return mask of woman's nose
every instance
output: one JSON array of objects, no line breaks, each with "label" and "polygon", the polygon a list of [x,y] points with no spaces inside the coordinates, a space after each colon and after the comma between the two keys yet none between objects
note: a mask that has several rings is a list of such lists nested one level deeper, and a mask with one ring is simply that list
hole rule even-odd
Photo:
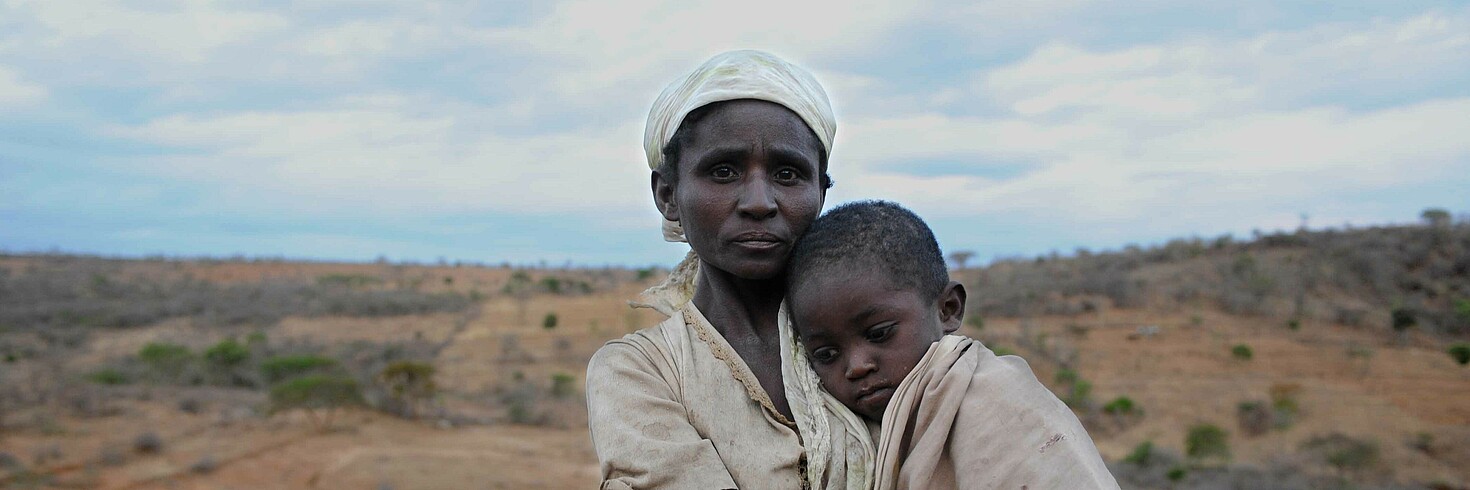
[{"label": "woman's nose", "polygon": [[774,216],[778,208],[771,184],[767,179],[757,178],[743,186],[738,205],[738,209],[740,213],[756,219],[764,219]]}]

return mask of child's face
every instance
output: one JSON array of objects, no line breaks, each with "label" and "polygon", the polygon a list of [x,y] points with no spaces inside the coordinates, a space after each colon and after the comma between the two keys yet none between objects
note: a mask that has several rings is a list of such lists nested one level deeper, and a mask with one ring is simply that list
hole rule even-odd
[{"label": "child's face", "polygon": [[894,391],[936,340],[958,328],[962,317],[965,292],[958,283],[951,282],[936,301],[927,301],[920,293],[894,285],[883,270],[877,267],[824,274],[804,281],[788,293],[788,300],[796,330],[825,389],[854,412],[872,420],[880,420]]}]

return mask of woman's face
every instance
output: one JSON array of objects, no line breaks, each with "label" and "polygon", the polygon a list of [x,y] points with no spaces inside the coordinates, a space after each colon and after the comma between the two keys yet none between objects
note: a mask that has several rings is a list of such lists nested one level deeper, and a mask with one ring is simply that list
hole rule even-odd
[{"label": "woman's face", "polygon": [[678,179],[675,185],[654,175],[654,196],[665,218],[680,222],[691,247],[704,262],[738,277],[757,280],[775,278],[781,273],[794,241],[802,235],[821,210],[825,192],[820,180],[820,144],[799,116],[779,104],[755,100],[739,100],[723,103],[694,124],[692,142],[681,147],[677,165]]}]

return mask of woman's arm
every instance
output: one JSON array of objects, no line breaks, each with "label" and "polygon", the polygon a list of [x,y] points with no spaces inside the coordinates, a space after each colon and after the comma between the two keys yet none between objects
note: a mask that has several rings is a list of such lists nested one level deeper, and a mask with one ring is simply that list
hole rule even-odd
[{"label": "woman's arm", "polygon": [[600,348],[590,361],[587,376],[588,418],[593,444],[599,458],[603,489],[698,488],[737,488],[711,441],[703,437],[689,422],[687,411],[671,379],[676,374],[661,355],[650,355],[651,345],[640,345],[638,333],[624,339],[612,341]]}]

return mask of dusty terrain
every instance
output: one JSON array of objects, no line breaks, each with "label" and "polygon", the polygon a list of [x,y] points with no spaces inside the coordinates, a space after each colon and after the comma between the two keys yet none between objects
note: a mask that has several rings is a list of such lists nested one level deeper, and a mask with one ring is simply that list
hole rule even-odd
[{"label": "dusty terrain", "polygon": [[[114,278],[180,275],[214,283],[253,283],[274,278],[371,277],[375,287],[457,292],[473,299],[463,310],[384,316],[288,315],[278,321],[219,325],[178,317],[125,328],[90,327],[61,341],[14,325],[0,325],[0,347],[21,353],[0,364],[0,377],[11,396],[0,407],[0,488],[161,488],[182,489],[323,488],[589,488],[597,483],[597,464],[586,430],[581,384],[587,359],[603,341],[657,322],[656,313],[627,309],[626,300],[661,276],[627,270],[564,270],[471,266],[208,261],[113,261],[105,274]],[[1057,378],[1064,365],[1091,384],[1089,407],[1079,407],[1106,459],[1118,462],[1147,440],[1163,453],[1184,454],[1186,430],[1203,422],[1228,431],[1229,456],[1190,462],[1190,468],[1276,468],[1373,485],[1467,487],[1470,475],[1470,369],[1446,356],[1442,339],[1428,334],[1387,335],[1383,331],[1310,320],[1291,330],[1278,318],[1226,314],[1216,307],[1182,308],[1101,308],[1082,314],[986,319],[983,327],[967,326],[966,333],[1025,357],[1042,381],[1063,393]],[[107,366],[126,366],[149,343],[170,342],[202,351],[226,338],[262,337],[273,350],[314,349],[346,358],[399,349],[435,366],[436,396],[411,418],[366,408],[342,409],[327,429],[321,429],[301,410],[269,414],[266,388],[135,380],[110,385],[87,380],[87,375]],[[1272,386],[1288,386],[1297,410],[1289,423],[1254,436],[1243,433],[1236,420],[1241,402],[1270,400]],[[1307,440],[1334,432],[1373,443],[1378,456],[1360,465],[1334,466],[1302,449]],[[512,288],[516,272],[543,286],[547,276],[586,282],[586,287],[526,290]],[[1098,408],[1119,396],[1131,398],[1139,410],[1127,417],[1109,415]],[[16,274],[36,269],[39,258],[0,257],[0,267]],[[1231,348],[1242,343],[1252,347],[1252,359],[1232,357]],[[1205,486],[1193,473],[1177,485]],[[554,384],[570,376],[572,389]]]}]

